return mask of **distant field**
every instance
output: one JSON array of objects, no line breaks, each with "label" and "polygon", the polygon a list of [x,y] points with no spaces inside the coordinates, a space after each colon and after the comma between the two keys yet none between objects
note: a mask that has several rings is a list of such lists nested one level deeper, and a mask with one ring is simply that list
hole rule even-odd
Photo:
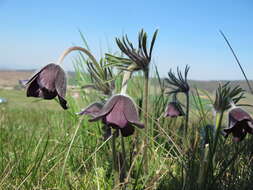
[{"label": "distant field", "polygon": [[18,85],[18,80],[26,79],[30,77],[32,75],[33,71],[12,71],[8,70],[4,71],[3,70],[1,71],[0,69],[0,88],[13,87],[17,85]]},{"label": "distant field", "polygon": [[[0,88],[12,88],[19,85],[18,82],[18,80],[24,79],[28,79],[34,72],[34,70],[16,70],[18,71],[12,70],[0,70]],[[189,80],[190,85],[193,87],[195,87],[206,90],[210,92],[214,92],[220,82],[223,83],[228,82],[226,81],[219,81],[217,80],[205,81]],[[236,81],[231,81],[232,85],[232,86],[239,85],[244,89],[248,91],[248,87],[245,81],[235,80]],[[68,84],[71,85],[76,85],[76,81],[74,76],[75,76],[74,72],[68,72]],[[250,81],[252,84],[253,86],[253,81]]]}]

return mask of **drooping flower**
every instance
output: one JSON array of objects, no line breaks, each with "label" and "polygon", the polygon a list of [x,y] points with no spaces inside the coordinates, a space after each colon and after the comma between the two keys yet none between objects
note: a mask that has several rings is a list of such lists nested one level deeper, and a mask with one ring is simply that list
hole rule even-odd
[{"label": "drooping flower", "polygon": [[88,115],[92,117],[94,117],[96,113],[98,113],[102,108],[104,104],[103,104],[99,102],[96,102],[91,104],[85,108],[81,110],[82,111],[76,114],[81,115]]},{"label": "drooping flower", "polygon": [[228,120],[228,128],[225,128],[224,131],[227,137],[231,132],[233,136],[233,140],[236,142],[242,141],[245,137],[247,133],[253,134],[253,121],[251,117],[247,112],[240,108],[236,107],[237,108],[233,108],[229,113]]},{"label": "drooping flower", "polygon": [[28,84],[27,93],[27,97],[37,97],[45,99],[52,99],[58,96],[59,101],[63,109],[67,109],[67,101],[65,100],[66,90],[66,75],[64,71],[59,65],[53,64],[48,64],[36,73],[30,78],[26,84]]},{"label": "drooping flower", "polygon": [[122,136],[126,137],[132,135],[134,132],[134,126],[136,126],[140,128],[144,128],[143,124],[139,122],[138,115],[136,108],[132,100],[128,97],[124,95],[114,95],[114,96],[110,98],[100,111],[93,116],[95,117],[89,120],[92,121],[96,121],[102,118],[102,122],[107,125],[107,126],[115,129],[119,129],[121,132]]},{"label": "drooping flower", "polygon": [[167,117],[173,117],[184,116],[185,114],[179,102],[173,101],[169,103],[166,108],[164,116]]}]

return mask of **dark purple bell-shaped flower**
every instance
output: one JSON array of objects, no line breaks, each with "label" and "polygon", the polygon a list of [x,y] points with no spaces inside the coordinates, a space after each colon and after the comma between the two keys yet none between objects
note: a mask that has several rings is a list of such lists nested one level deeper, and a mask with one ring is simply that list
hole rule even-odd
[{"label": "dark purple bell-shaped flower", "polygon": [[231,132],[233,136],[233,140],[236,142],[239,142],[243,140],[245,137],[247,133],[253,134],[253,121],[251,117],[247,112],[240,108],[236,108],[238,107],[234,108],[229,112],[228,119],[228,128],[225,128],[224,131],[227,137]]},{"label": "dark purple bell-shaped flower", "polygon": [[124,95],[113,95],[115,96],[111,97],[99,112],[95,114],[94,118],[89,120],[92,121],[96,121],[102,118],[102,122],[108,126],[113,128],[118,129],[121,131],[122,136],[126,137],[132,135],[134,132],[134,125],[140,128],[144,128],[143,124],[139,122],[138,115],[136,108],[132,100],[128,97]]},{"label": "dark purple bell-shaped flower", "polygon": [[184,116],[185,114],[179,102],[175,101],[173,101],[169,103],[166,108],[164,116],[167,117],[173,117]]},{"label": "dark purple bell-shaped flower", "polygon": [[104,105],[104,104],[97,102],[91,104],[85,108],[81,110],[82,111],[76,114],[80,115],[88,115],[92,117],[96,117],[94,116],[101,110]]},{"label": "dark purple bell-shaped flower", "polygon": [[59,65],[53,64],[48,64],[36,73],[28,80],[27,85],[28,83],[27,93],[27,97],[37,97],[45,99],[52,99],[58,96],[59,101],[63,109],[67,109],[67,101],[65,100],[66,90],[66,75],[64,71]]}]

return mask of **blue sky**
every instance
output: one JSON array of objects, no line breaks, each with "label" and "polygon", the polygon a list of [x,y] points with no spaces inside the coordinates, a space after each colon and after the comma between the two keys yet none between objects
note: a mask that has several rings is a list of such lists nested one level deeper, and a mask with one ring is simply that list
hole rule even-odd
[{"label": "blue sky", "polygon": [[[136,42],[137,33],[143,27],[150,37],[158,27],[159,33],[155,46],[153,59],[156,64],[162,76],[166,76],[170,68],[174,69],[178,66],[183,69],[187,63],[191,68],[189,76],[192,79],[210,80],[215,79],[243,79],[242,75],[238,68],[230,51],[219,33],[220,28],[227,35],[243,66],[249,79],[253,79],[253,54],[253,1],[247,0],[238,1],[232,0],[171,1],[167,0],[138,0],[118,1],[114,0],[100,1],[96,0],[92,1],[76,0],[71,1],[57,0],[31,1],[0,0],[0,69],[37,69],[51,62],[55,62],[63,50],[72,45],[83,45],[79,32],[79,28],[85,36],[93,53],[98,57],[109,50],[113,52],[118,51],[114,39],[126,33],[132,41]],[[73,52],[64,63],[64,68],[69,69],[73,68],[71,60],[76,56]]]}]

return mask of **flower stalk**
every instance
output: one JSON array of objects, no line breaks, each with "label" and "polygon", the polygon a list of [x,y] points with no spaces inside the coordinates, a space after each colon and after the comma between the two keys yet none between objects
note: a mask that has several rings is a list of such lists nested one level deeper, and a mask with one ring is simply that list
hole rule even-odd
[{"label": "flower stalk", "polygon": [[144,155],[143,153],[144,159],[144,170],[147,171],[148,169],[148,157],[147,153],[149,141],[148,143],[148,103],[149,87],[149,69],[147,68],[144,72],[144,106],[144,120],[145,132],[146,136],[144,138]]},{"label": "flower stalk", "polygon": [[112,146],[113,162],[114,178],[114,186],[118,185],[119,183],[119,177],[118,162],[118,158],[117,154],[116,145],[117,131],[114,131],[112,138]]},{"label": "flower stalk", "polygon": [[190,86],[189,86],[187,77],[190,67],[187,65],[185,68],[184,72],[184,76],[182,73],[179,69],[178,67],[177,70],[177,75],[172,72],[172,70],[170,70],[168,74],[168,78],[165,79],[168,84],[172,86],[170,86],[171,89],[169,93],[169,94],[173,95],[173,99],[176,99],[176,95],[179,93],[183,93],[185,95],[186,99],[186,108],[185,121],[184,132],[184,136],[187,136],[188,127],[189,119],[189,98]]},{"label": "flower stalk", "polygon": [[67,55],[73,51],[80,51],[84,53],[90,58],[93,63],[97,64],[97,60],[95,58],[90,52],[90,51],[84,48],[78,46],[74,46],[72,47],[71,47],[65,50],[61,55],[58,60],[56,64],[60,65],[63,61]]},{"label": "flower stalk", "polygon": [[[121,139],[122,156],[122,165],[120,169],[120,182],[123,182],[126,176],[126,156],[125,145],[124,138],[121,133],[120,137]],[[131,77],[132,72],[128,70],[127,69],[124,73],[123,77],[121,90],[120,94],[122,95],[126,95],[127,94],[127,90],[128,82]]]},{"label": "flower stalk", "polygon": [[187,92],[185,93],[186,99],[186,108],[185,123],[185,137],[187,134],[188,129],[189,117],[189,92]]},{"label": "flower stalk", "polygon": [[121,134],[121,140],[122,156],[122,164],[120,170],[121,170],[120,173],[121,174],[120,177],[120,179],[121,177],[120,182],[124,182],[126,175],[126,171],[127,165],[125,164],[127,164],[126,160],[126,156],[125,145],[124,138]]},{"label": "flower stalk", "polygon": [[213,153],[213,157],[214,157],[214,153],[215,153],[218,141],[218,139],[220,132],[221,125],[224,113],[223,111],[219,112],[216,112],[216,121],[215,126],[216,132],[215,130],[214,144],[212,152]]},{"label": "flower stalk", "polygon": [[134,71],[136,67],[135,65],[130,65],[125,69],[122,81],[121,90],[121,92],[119,92],[123,95],[126,95],[127,93],[128,82],[131,78],[132,74]]},{"label": "flower stalk", "polygon": [[[144,123],[146,135],[143,142],[144,148],[143,160],[144,162],[144,170],[147,171],[147,165],[148,167],[147,161],[148,131],[148,107],[149,73],[149,67],[151,60],[152,56],[152,52],[158,31],[157,29],[153,35],[149,49],[147,46],[147,33],[142,30],[139,32],[138,39],[138,46],[134,47],[132,43],[129,40],[127,35],[123,36],[122,39],[116,38],[116,42],[121,51],[128,57],[127,59],[110,55],[107,54],[108,60],[110,60],[116,66],[120,66],[120,68],[123,68],[129,70],[133,72],[135,71],[142,70],[144,74],[144,115]],[[122,89],[121,93],[126,93],[126,88],[125,83],[127,79],[127,72],[123,79]]]}]

